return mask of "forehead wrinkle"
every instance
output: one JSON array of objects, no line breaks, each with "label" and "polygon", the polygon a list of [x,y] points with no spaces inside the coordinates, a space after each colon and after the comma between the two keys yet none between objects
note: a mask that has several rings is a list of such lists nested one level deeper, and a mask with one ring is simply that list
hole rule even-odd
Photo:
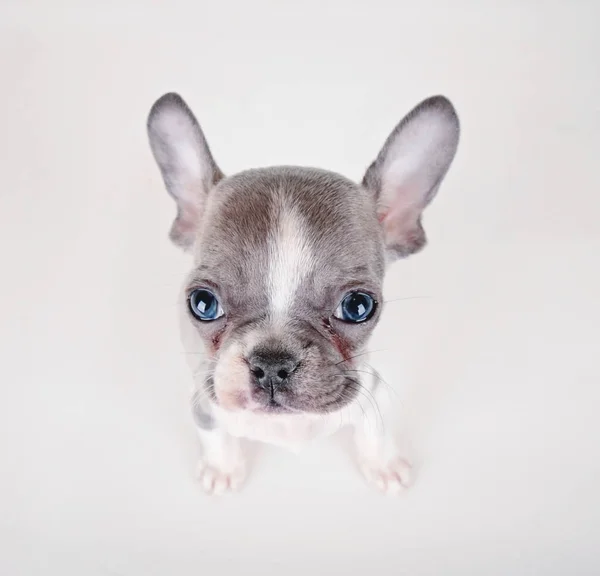
[{"label": "forehead wrinkle", "polygon": [[356,185],[337,175],[316,170],[282,167],[256,170],[235,175],[222,182],[210,201],[210,216],[205,219],[196,248],[196,263],[202,271],[197,274],[218,285],[219,292],[231,313],[241,314],[251,308],[255,316],[285,320],[315,305],[330,306],[331,294],[352,283],[378,291],[383,269],[377,234],[378,224],[368,196]]}]

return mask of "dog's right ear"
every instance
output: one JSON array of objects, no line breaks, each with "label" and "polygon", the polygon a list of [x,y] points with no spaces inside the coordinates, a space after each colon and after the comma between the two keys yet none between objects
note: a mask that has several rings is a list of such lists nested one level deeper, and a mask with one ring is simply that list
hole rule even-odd
[{"label": "dog's right ear", "polygon": [[164,95],[155,102],[149,114],[147,127],[150,144],[154,157],[160,169],[166,188],[177,204],[177,216],[171,228],[170,237],[175,244],[186,250],[193,245],[209,191],[224,176],[214,160],[198,122],[185,102],[178,94],[170,93]]}]

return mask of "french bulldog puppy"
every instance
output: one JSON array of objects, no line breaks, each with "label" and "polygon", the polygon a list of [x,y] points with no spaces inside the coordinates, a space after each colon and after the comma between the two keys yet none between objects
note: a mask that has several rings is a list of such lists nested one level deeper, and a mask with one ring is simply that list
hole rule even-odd
[{"label": "french bulldog puppy", "polygon": [[173,93],[162,96],[151,108],[147,124],[150,145],[168,191],[177,204],[177,215],[170,232],[172,242],[193,254],[193,265],[180,294],[181,336],[193,375],[192,409],[203,450],[197,474],[205,491],[218,494],[241,487],[248,469],[241,439],[256,440],[296,449],[317,437],[333,433],[343,426],[353,426],[357,461],[368,482],[383,492],[394,494],[409,484],[411,467],[396,448],[379,376],[368,363],[367,343],[383,311],[382,285],[387,265],[421,250],[426,243],[421,214],[435,196],[454,158],[459,140],[459,121],[453,105],[443,96],[430,97],[419,104],[396,126],[359,184],[330,171],[300,167],[263,167],[226,177],[217,165],[195,116],[180,96]]}]

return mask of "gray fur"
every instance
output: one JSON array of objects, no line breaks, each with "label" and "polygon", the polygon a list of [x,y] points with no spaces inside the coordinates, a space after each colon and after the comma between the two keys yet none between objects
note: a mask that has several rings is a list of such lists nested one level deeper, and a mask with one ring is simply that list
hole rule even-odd
[{"label": "gray fur", "polygon": [[[199,264],[189,287],[209,286],[218,293],[222,306],[227,312],[227,337],[241,339],[250,329],[262,334],[261,349],[289,353],[301,362],[301,367],[277,393],[285,396],[285,404],[306,411],[329,411],[350,400],[357,393],[356,374],[343,372],[348,366],[332,341],[332,337],[344,341],[348,356],[356,354],[365,344],[379,318],[380,305],[373,319],[364,324],[348,325],[330,316],[350,287],[355,286],[372,293],[380,304],[384,268],[383,244],[372,200],[362,187],[338,175],[320,170],[291,167],[281,167],[248,171],[228,178],[217,185],[212,193],[196,246]],[[302,217],[315,259],[313,272],[300,284],[284,329],[274,327],[269,317],[267,280],[269,272],[269,239],[282,210],[291,209]],[[209,340],[224,327],[221,322],[198,323],[198,330]]]},{"label": "gray fur", "polygon": [[[338,174],[317,169],[294,167],[276,167],[246,171],[226,178],[218,170],[195,118],[181,99],[170,94],[157,102],[148,121],[151,144],[170,193],[178,200],[178,220],[196,225],[194,241],[186,228],[185,240],[174,238],[179,245],[194,246],[195,264],[188,289],[209,288],[217,295],[226,315],[213,322],[198,322],[189,317],[209,348],[235,341],[243,343],[251,333],[258,342],[250,353],[286,355],[300,364],[270,400],[287,410],[323,413],[338,408],[356,397],[359,387],[351,358],[363,350],[381,314],[386,251],[400,257],[421,249],[426,240],[421,225],[421,212],[432,199],[453,158],[458,138],[458,122],[451,104],[441,96],[423,102],[398,125],[367,172],[361,186]],[[272,263],[271,245],[274,232],[284,214],[293,214],[299,221],[313,258],[311,271],[302,280],[286,313],[284,325],[274,321],[269,308],[269,274]],[[432,155],[416,166],[415,176],[407,190],[393,179],[397,171],[390,171],[391,154],[407,154],[413,132],[428,145],[424,115],[430,114],[438,124],[446,122],[450,128],[441,131],[441,144],[432,147]],[[373,318],[361,324],[347,324],[332,316],[343,296],[353,288],[370,293],[378,303]],[[180,189],[187,176],[176,154],[181,145],[195,151],[201,177],[194,183],[198,201],[191,205],[186,190]],[[418,206],[395,228],[391,237],[380,222],[400,194],[412,193],[410,207]],[[189,126],[171,128],[160,114],[181,105],[177,120]],[[254,400],[268,405],[267,391],[253,389]],[[186,143],[172,141],[177,133],[189,137]],[[206,392],[216,401],[212,386]],[[197,417],[204,428],[204,413]]]}]

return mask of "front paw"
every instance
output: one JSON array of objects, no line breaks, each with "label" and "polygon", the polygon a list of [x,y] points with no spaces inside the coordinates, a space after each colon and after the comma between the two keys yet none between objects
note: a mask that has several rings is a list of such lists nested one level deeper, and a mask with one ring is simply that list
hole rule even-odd
[{"label": "front paw", "polygon": [[242,458],[226,465],[213,463],[208,461],[200,460],[197,466],[196,476],[202,488],[207,494],[214,495],[221,495],[229,491],[236,492],[243,486],[247,476],[247,467],[246,463]]},{"label": "front paw", "polygon": [[398,495],[411,485],[412,471],[412,466],[408,461],[397,455],[395,455],[389,458],[383,459],[364,457],[359,459],[359,466],[364,476],[369,484],[381,492],[392,495]]}]

